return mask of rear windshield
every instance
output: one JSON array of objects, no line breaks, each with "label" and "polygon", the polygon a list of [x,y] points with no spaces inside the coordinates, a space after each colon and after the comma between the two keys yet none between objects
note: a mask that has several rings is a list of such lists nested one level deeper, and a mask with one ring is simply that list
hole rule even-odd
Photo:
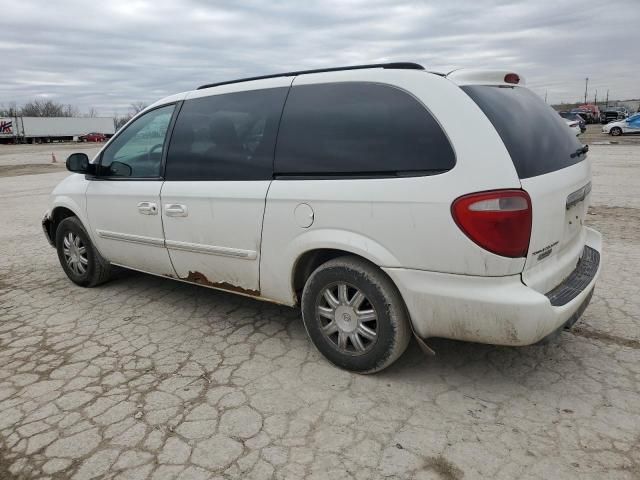
[{"label": "rear windshield", "polygon": [[557,113],[532,91],[521,87],[503,87],[474,85],[461,87],[480,107],[493,124],[504,143],[512,159],[518,175],[522,179],[538,176],[568,167],[584,160],[585,155],[575,155],[576,150],[583,147],[574,134],[567,126],[566,122]]}]

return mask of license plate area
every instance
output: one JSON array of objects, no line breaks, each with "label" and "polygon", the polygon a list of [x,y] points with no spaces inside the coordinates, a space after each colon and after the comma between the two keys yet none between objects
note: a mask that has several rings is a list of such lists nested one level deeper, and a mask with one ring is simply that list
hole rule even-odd
[{"label": "license plate area", "polygon": [[565,226],[563,238],[563,243],[565,244],[570,242],[573,238],[579,234],[582,229],[586,213],[587,206],[585,201],[591,190],[591,181],[584,186],[568,195],[565,206]]},{"label": "license plate area", "polygon": [[566,210],[569,210],[576,205],[584,201],[588,195],[591,191],[592,185],[589,181],[585,186],[575,191],[568,195],[566,202]]}]

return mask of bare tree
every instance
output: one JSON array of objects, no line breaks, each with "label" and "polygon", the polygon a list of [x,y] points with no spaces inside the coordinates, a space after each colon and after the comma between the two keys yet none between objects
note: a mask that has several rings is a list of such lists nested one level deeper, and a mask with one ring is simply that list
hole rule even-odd
[{"label": "bare tree", "polygon": [[26,103],[21,109],[20,114],[24,116],[45,117],[71,117],[80,115],[77,107],[69,104],[65,105],[49,100],[41,100],[37,99]]},{"label": "bare tree", "polygon": [[142,102],[134,102],[132,103],[131,103],[130,107],[134,115],[140,112],[145,109],[148,105],[146,103]]},{"label": "bare tree", "polygon": [[123,126],[132,118],[147,107],[147,104],[143,102],[134,102],[130,104],[130,110],[127,114],[123,115],[119,115],[115,112],[113,116],[114,120],[114,126],[116,130],[120,129]]},{"label": "bare tree", "polygon": [[114,122],[114,127],[116,131],[118,130],[128,122],[133,116],[132,114],[126,114],[121,116],[116,113],[115,112],[113,116]]},{"label": "bare tree", "polygon": [[25,103],[21,110],[21,114],[25,116],[44,117],[62,116],[63,109],[63,105],[54,102],[50,100],[36,100],[38,99]]},{"label": "bare tree", "polygon": [[70,104],[67,104],[63,109],[63,115],[61,116],[70,117],[76,117],[80,116],[80,113],[79,108]]},{"label": "bare tree", "polygon": [[17,107],[16,102],[10,102],[5,106],[4,104],[0,105],[0,117],[14,117],[18,115],[18,111]]},{"label": "bare tree", "polygon": [[87,117],[92,118],[94,118],[98,116],[98,111],[94,107],[90,107],[87,114]]}]

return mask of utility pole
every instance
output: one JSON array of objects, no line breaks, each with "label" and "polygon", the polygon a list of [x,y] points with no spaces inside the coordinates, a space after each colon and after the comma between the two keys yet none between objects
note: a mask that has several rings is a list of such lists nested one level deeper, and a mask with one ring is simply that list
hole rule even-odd
[{"label": "utility pole", "polygon": [[585,87],[584,102],[585,104],[587,103],[587,99],[588,81],[588,77],[586,77],[585,80]]},{"label": "utility pole", "polygon": [[594,105],[598,106],[597,105],[597,90],[596,88],[594,100]]},{"label": "utility pole", "polygon": [[609,90],[607,89],[606,99],[606,103],[605,108],[608,108],[608,102],[609,94]]},{"label": "utility pole", "polygon": [[545,91],[545,103],[547,103],[547,93],[548,93],[546,89]]}]

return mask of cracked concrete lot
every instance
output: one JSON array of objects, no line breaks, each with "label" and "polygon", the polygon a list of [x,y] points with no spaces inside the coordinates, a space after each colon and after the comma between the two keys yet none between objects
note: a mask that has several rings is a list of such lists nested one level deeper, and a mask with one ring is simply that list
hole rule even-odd
[{"label": "cracked concrete lot", "polygon": [[330,366],[309,344],[298,311],[134,272],[123,272],[109,283],[94,289],[80,289],[66,278],[39,225],[51,189],[66,173],[0,177],[0,479],[305,479],[535,479],[640,479],[640,146],[592,146],[590,155],[594,162],[593,203],[588,222],[604,234],[603,272],[592,302],[573,332],[564,332],[548,344],[514,349],[432,339],[437,356],[425,357],[414,343],[397,363],[380,374],[359,377]]}]

